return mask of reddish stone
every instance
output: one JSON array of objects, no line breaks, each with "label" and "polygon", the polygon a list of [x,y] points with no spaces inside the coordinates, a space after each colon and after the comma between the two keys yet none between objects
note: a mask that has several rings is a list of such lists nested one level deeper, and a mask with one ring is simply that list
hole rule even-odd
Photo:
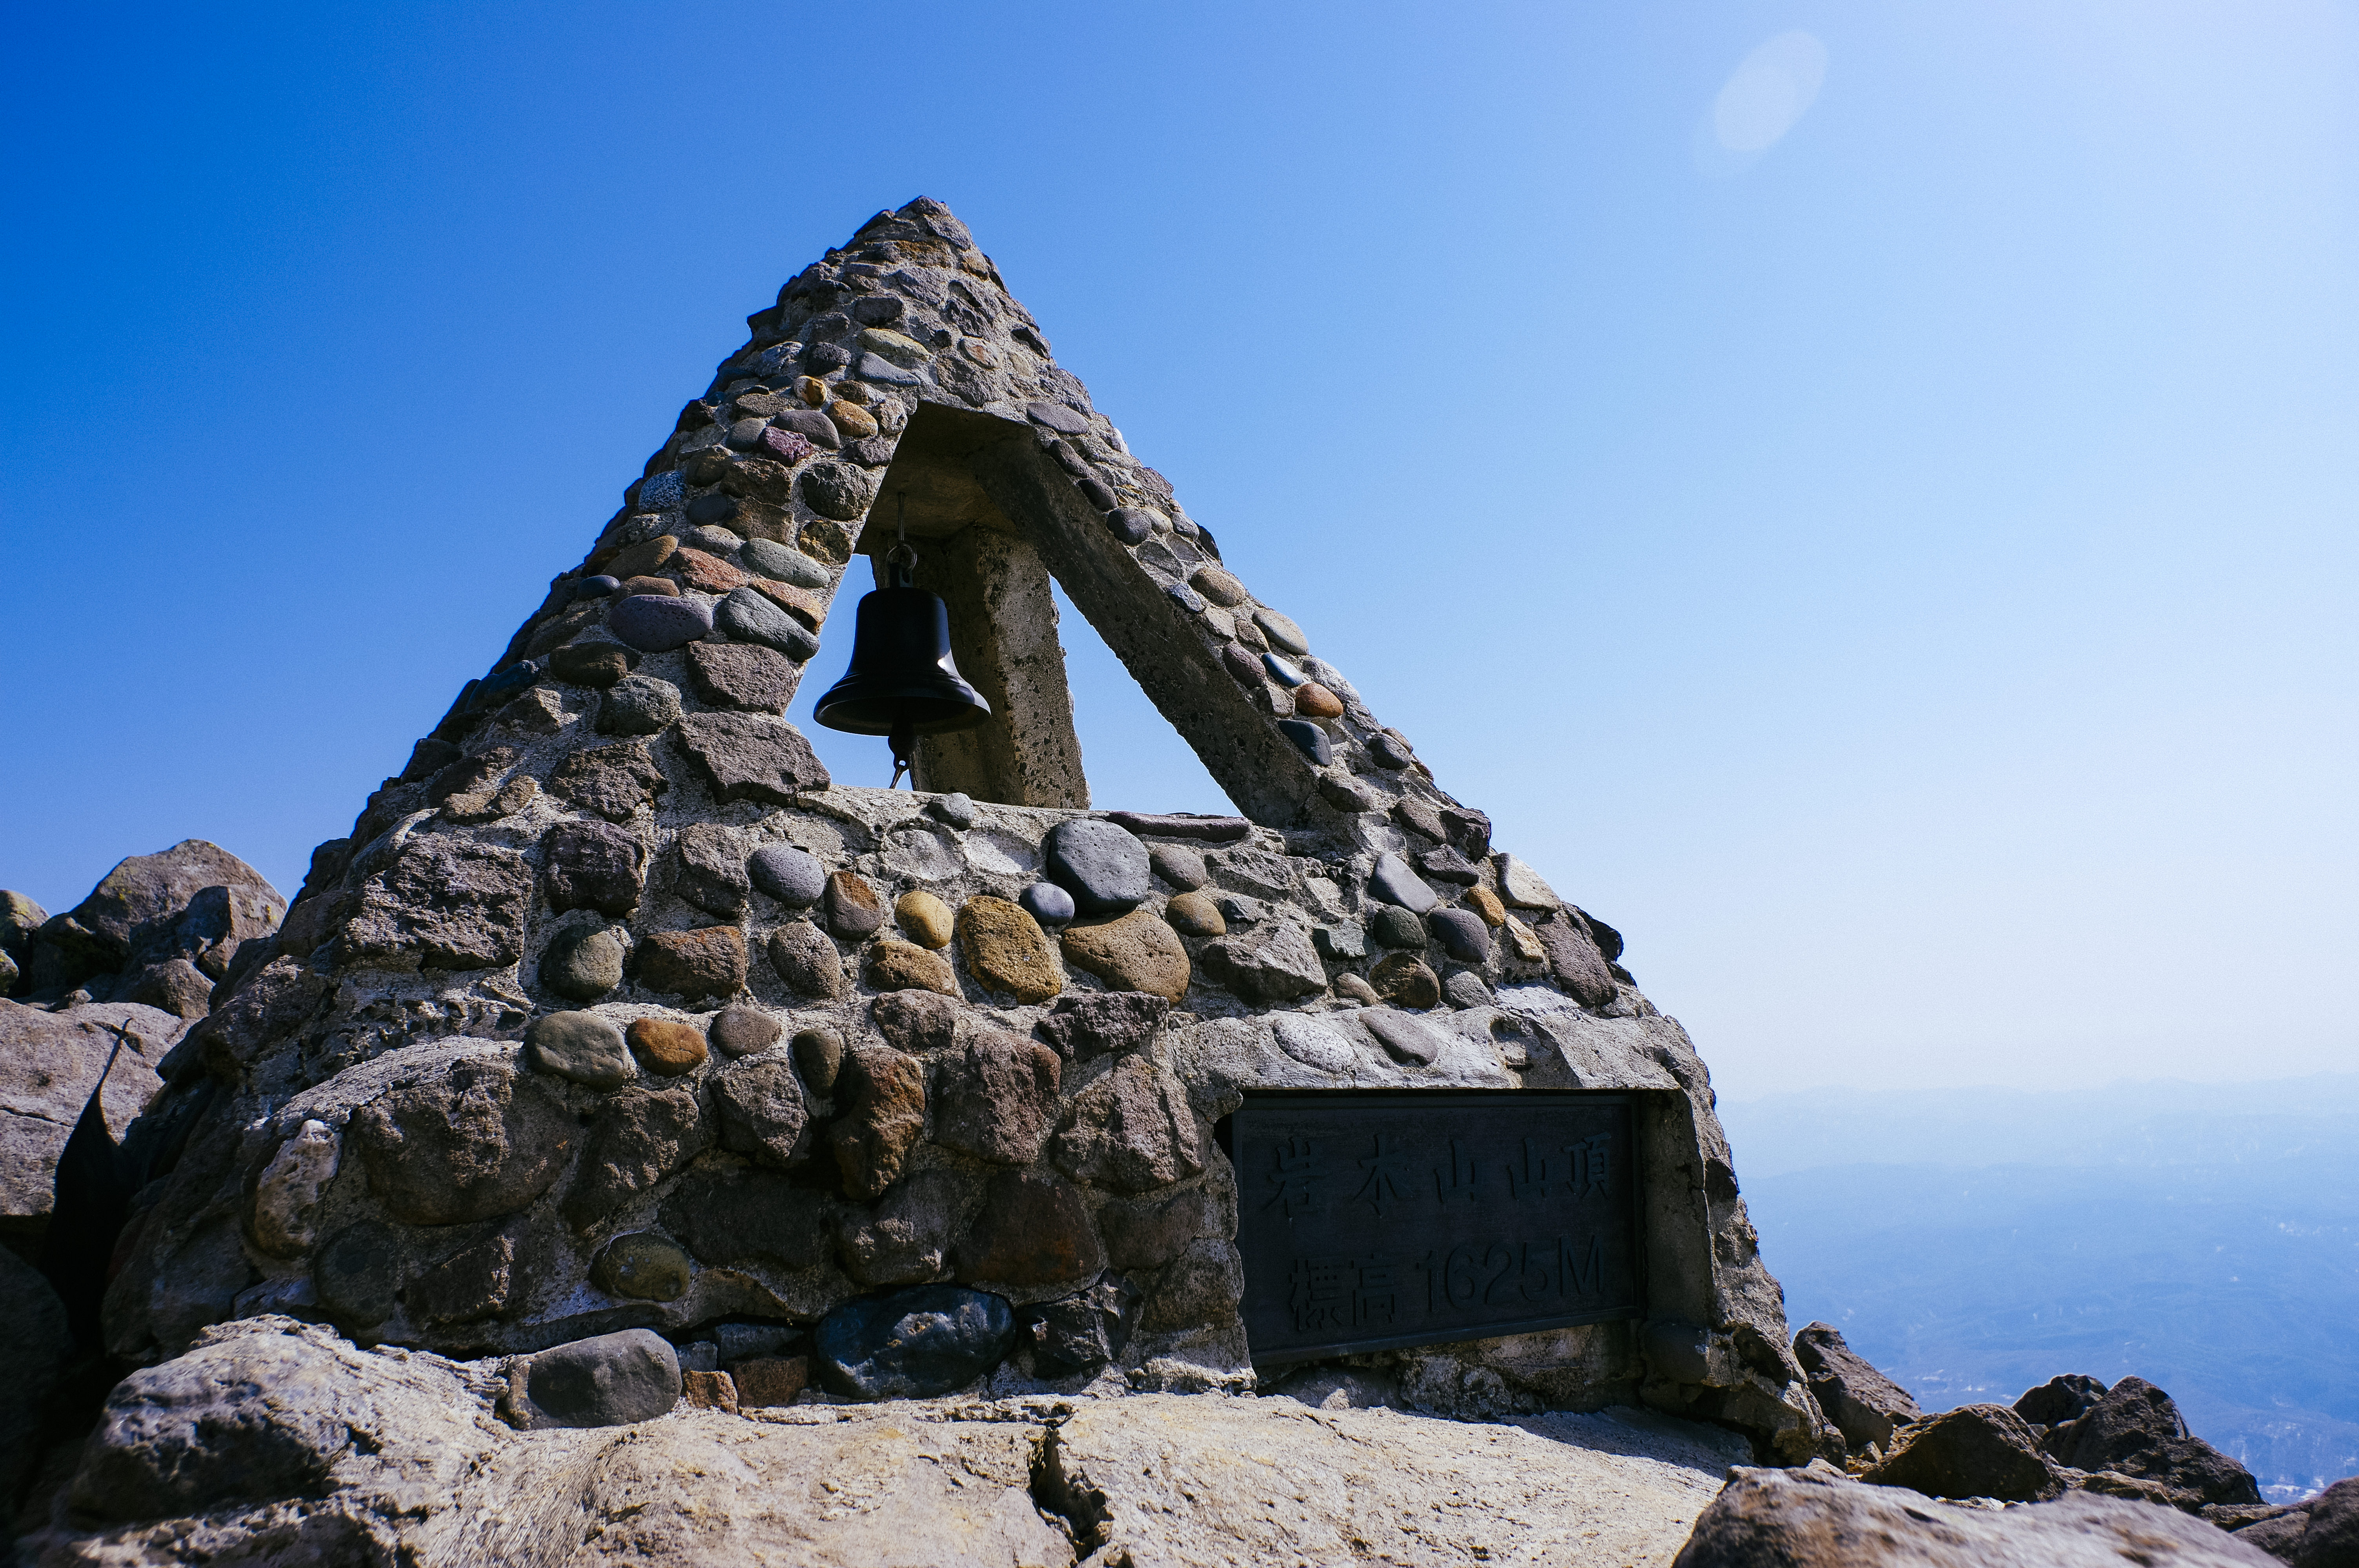
[{"label": "reddish stone", "polygon": [[791,1404],[810,1383],[810,1359],[806,1357],[764,1358],[740,1362],[733,1368],[740,1409],[777,1407]]},{"label": "reddish stone", "polygon": [[756,449],[765,452],[789,466],[801,462],[816,450],[812,443],[800,434],[772,426],[763,429]]},{"label": "reddish stone", "polygon": [[751,586],[758,592],[783,609],[807,629],[817,630],[826,612],[826,603],[813,593],[783,582],[756,577],[750,579]]},{"label": "reddish stone", "polygon": [[744,585],[748,579],[748,574],[728,562],[700,549],[683,546],[675,553],[669,565],[680,574],[680,580],[686,587],[711,593],[725,593]]},{"label": "reddish stone", "polygon": [[683,1373],[683,1401],[689,1408],[723,1411],[731,1414],[740,1413],[739,1397],[732,1377],[728,1372],[689,1370]]},{"label": "reddish stone", "polygon": [[692,931],[655,933],[643,937],[635,956],[637,979],[649,989],[693,999],[734,996],[745,986],[747,956],[743,932],[734,926],[713,926]]},{"label": "reddish stone", "polygon": [[694,1026],[676,1020],[645,1017],[631,1022],[625,1036],[636,1058],[648,1072],[658,1076],[677,1076],[692,1071],[705,1061],[708,1054],[704,1037]]}]

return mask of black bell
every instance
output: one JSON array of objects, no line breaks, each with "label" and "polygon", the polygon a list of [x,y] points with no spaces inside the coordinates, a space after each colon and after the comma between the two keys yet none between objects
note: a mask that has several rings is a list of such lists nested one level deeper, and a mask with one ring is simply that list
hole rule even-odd
[{"label": "black bell", "polygon": [[916,737],[967,729],[990,717],[989,704],[956,671],[950,646],[947,607],[939,596],[916,587],[908,565],[887,557],[887,585],[864,595],[857,607],[854,647],[847,672],[817,703],[813,716],[823,726],[848,732],[888,736],[896,765],[893,782],[897,785]]}]

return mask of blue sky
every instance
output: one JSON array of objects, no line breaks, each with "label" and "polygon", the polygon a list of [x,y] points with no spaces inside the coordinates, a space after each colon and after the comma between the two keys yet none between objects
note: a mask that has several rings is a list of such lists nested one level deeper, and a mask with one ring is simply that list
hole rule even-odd
[{"label": "blue sky", "polygon": [[[0,881],[66,908],[117,858],[200,835],[250,859],[283,887],[504,643],[783,279],[877,209],[925,192],[961,212],[1072,368],[1262,596],[1284,607],[1511,847],[1630,935],[1629,963],[1734,1089],[2286,1076],[2353,1063],[2355,496],[2359,496],[2359,11],[2351,4],[1480,5],[904,5],[874,11],[772,4],[13,8],[18,69],[6,115],[0,515],[11,568]],[[1217,808],[1212,786],[1090,640],[1070,629],[1087,762],[1100,804]],[[852,744],[828,754],[863,783],[874,760]]]}]

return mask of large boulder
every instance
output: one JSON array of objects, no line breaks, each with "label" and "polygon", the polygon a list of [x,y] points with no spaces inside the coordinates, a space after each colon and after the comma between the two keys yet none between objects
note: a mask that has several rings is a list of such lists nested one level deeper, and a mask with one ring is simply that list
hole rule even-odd
[{"label": "large boulder", "polygon": [[1903,1428],[1885,1459],[1864,1474],[1875,1484],[1912,1488],[1930,1496],[1951,1498],[1995,1498],[2013,1501],[2038,1500],[2057,1496],[2064,1487],[2048,1460],[2040,1454],[2030,1428],[2009,1408],[1993,1404],[1967,1404]]},{"label": "large boulder", "polygon": [[1839,1331],[1822,1322],[1811,1322],[1794,1336],[1793,1351],[1823,1412],[1838,1426],[1853,1451],[1861,1453],[1872,1445],[1881,1450],[1890,1447],[1895,1428],[1921,1418],[1922,1412],[1909,1394],[1848,1347]]},{"label": "large boulder", "polygon": [[189,1026],[182,1017],[136,1003],[90,1003],[56,1012],[0,1000],[0,1228],[35,1234],[45,1228],[54,1210],[58,1163],[83,1112],[96,1094],[110,1137],[118,1143],[161,1087],[157,1065]]},{"label": "large boulder", "polygon": [[2272,1517],[2234,1531],[2239,1541],[2257,1547],[2295,1568],[2353,1568],[2359,1563],[2359,1476],[2336,1482],[2315,1496]]},{"label": "large boulder", "polygon": [[193,960],[201,970],[218,980],[244,941],[270,934],[285,913],[287,903],[261,875],[235,856],[204,840],[190,839],[153,854],[121,860],[74,909],[47,921],[27,943],[27,969],[34,990],[62,989],[99,975],[179,957]]},{"label": "large boulder", "polygon": [[2001,1510],[1953,1505],[1906,1488],[1862,1484],[1825,1471],[1737,1468],[1718,1498],[1701,1514],[1672,1568],[2121,1568],[2128,1562],[2152,1568],[2274,1568],[2275,1560],[2209,1523],[2152,1504],[2084,1493]]},{"label": "large boulder", "polygon": [[2065,1465],[2090,1472],[2109,1471],[2158,1484],[2169,1490],[2175,1505],[2191,1510],[2209,1505],[2254,1505],[2262,1501],[2255,1479],[2241,1464],[2190,1433],[2170,1396],[2146,1379],[2134,1377],[2123,1379],[2082,1415],[2051,1430],[2042,1443],[2048,1454]]}]

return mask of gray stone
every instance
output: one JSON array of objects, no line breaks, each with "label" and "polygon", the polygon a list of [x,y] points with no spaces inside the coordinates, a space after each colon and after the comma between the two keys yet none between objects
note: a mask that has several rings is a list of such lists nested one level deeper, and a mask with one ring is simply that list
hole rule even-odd
[{"label": "gray stone", "polygon": [[209,1011],[214,982],[188,959],[177,957],[147,967],[122,995],[125,1000],[157,1009],[190,1021],[203,1017]]},{"label": "gray stone", "polygon": [[1269,1019],[1278,1047],[1290,1057],[1321,1071],[1336,1074],[1353,1066],[1358,1055],[1351,1042],[1333,1025],[1322,1020],[1292,1013],[1276,1013]]},{"label": "gray stone", "polygon": [[2120,1568],[2125,1561],[2157,1568],[2276,1568],[2276,1560],[2203,1521],[2155,1505],[2082,1493],[2002,1510],[1947,1504],[1904,1487],[1863,1484],[1823,1470],[1735,1468],[1719,1498],[1702,1513],[1676,1561],[1680,1568],[1951,1568],[1983,1564],[2049,1568]]},{"label": "gray stone", "polygon": [[506,1060],[469,1058],[451,1061],[429,1079],[391,1090],[359,1108],[350,1121],[345,1142],[360,1155],[372,1192],[390,1217],[405,1225],[440,1226],[495,1218],[525,1208],[554,1184],[569,1162],[579,1130],[560,1093],[546,1081],[520,1074]]},{"label": "gray stone", "polygon": [[589,1130],[580,1168],[561,1205],[564,1218],[578,1231],[589,1231],[637,1195],[652,1189],[712,1145],[713,1129],[694,1086],[685,1083],[663,1088],[627,1087],[605,1099]]},{"label": "gray stone", "polygon": [[953,792],[940,796],[929,804],[929,811],[949,826],[962,830],[972,828],[978,818],[973,798],[962,792]]},{"label": "gray stone", "polygon": [[0,1318],[8,1327],[6,1350],[0,1352],[0,1485],[12,1498],[40,1455],[39,1441],[47,1400],[71,1357],[74,1348],[65,1306],[41,1271],[13,1253],[0,1249]]},{"label": "gray stone", "polygon": [[1193,891],[1205,886],[1209,879],[1202,854],[1197,850],[1179,845],[1158,844],[1150,849],[1149,862],[1153,874],[1179,891]]},{"label": "gray stone", "polygon": [[584,1011],[548,1014],[535,1020],[526,1031],[527,1054],[534,1067],[598,1090],[615,1089],[637,1075],[621,1029],[608,1019]]},{"label": "gray stone", "polygon": [[357,911],[342,928],[338,949],[342,962],[359,967],[462,970],[506,967],[521,957],[525,919],[530,903],[531,871],[522,856],[507,849],[432,834],[412,837],[402,845],[390,866],[367,879],[361,890]]},{"label": "gray stone", "polygon": [[1133,1051],[1151,1040],[1171,1011],[1172,1003],[1164,997],[1140,991],[1103,991],[1062,998],[1037,1026],[1038,1033],[1067,1056],[1084,1062],[1098,1054]]},{"label": "gray stone", "polygon": [[688,673],[700,697],[707,703],[776,714],[783,711],[791,700],[799,676],[799,665],[774,649],[756,643],[698,643],[688,645]]},{"label": "gray stone", "polygon": [[561,823],[551,828],[542,841],[543,873],[551,911],[588,908],[610,915],[625,915],[638,904],[643,886],[644,849],[636,832],[607,822],[583,820]]},{"label": "gray stone", "polygon": [[832,449],[840,446],[841,437],[832,421],[817,409],[793,407],[776,416],[771,422],[776,427],[799,435],[818,446]]},{"label": "gray stone", "polygon": [[568,1343],[538,1353],[518,1363],[511,1375],[510,1418],[526,1429],[606,1427],[648,1421],[669,1411],[679,1400],[683,1379],[671,1344],[648,1329],[631,1329]]},{"label": "gray stone", "polygon": [[1480,975],[1472,970],[1462,969],[1451,973],[1443,983],[1443,996],[1451,1007],[1468,1010],[1490,1006],[1495,999],[1488,986]]},{"label": "gray stone", "polygon": [[1467,909],[1441,908],[1435,910],[1430,918],[1430,930],[1449,957],[1462,963],[1480,965],[1487,959],[1490,946],[1488,929],[1479,916]]},{"label": "gray stone", "polygon": [[1248,1000],[1278,1003],[1326,989],[1326,974],[1306,927],[1290,919],[1270,919],[1253,925],[1248,930],[1211,942],[1199,953],[1198,963],[1207,976]]},{"label": "gray stone", "polygon": [[1281,652],[1299,656],[1310,652],[1307,640],[1297,624],[1290,618],[1266,607],[1256,607],[1253,618],[1269,642]]},{"label": "gray stone", "polygon": [[691,823],[681,827],[674,845],[677,869],[673,890],[686,902],[711,914],[731,918],[745,913],[751,891],[743,831],[712,823]]},{"label": "gray stone", "polygon": [[1136,546],[1149,538],[1154,531],[1151,518],[1146,511],[1137,508],[1120,507],[1111,510],[1105,520],[1109,529],[1125,545]]},{"label": "gray stone", "polygon": [[1428,946],[1430,935],[1422,920],[1406,909],[1392,905],[1380,905],[1372,912],[1366,933],[1379,946],[1398,949],[1421,950]]},{"label": "gray stone", "polygon": [[842,1065],[845,1047],[840,1032],[832,1026],[823,1024],[803,1028],[794,1037],[790,1045],[799,1073],[813,1093],[822,1096],[832,1095]]},{"label": "gray stone", "polygon": [[1325,768],[1333,762],[1332,742],[1326,731],[1313,721],[1299,719],[1281,719],[1277,721],[1277,728],[1314,766]]},{"label": "gray stone", "polygon": [[601,697],[596,728],[600,733],[620,735],[649,735],[658,733],[681,715],[681,699],[679,688],[666,681],[643,674],[631,674],[614,684]]},{"label": "gray stone", "polygon": [[821,1319],[814,1334],[816,1370],[821,1383],[839,1397],[856,1400],[929,1398],[950,1393],[973,1383],[997,1366],[1015,1344],[1016,1328],[1010,1304],[1001,1296],[950,1285],[925,1285],[844,1303]]},{"label": "gray stone", "polygon": [[1091,428],[1088,416],[1062,404],[1035,401],[1026,404],[1026,413],[1031,420],[1062,435],[1072,436],[1087,434]]},{"label": "gray stone", "polygon": [[875,481],[857,469],[840,462],[822,460],[810,463],[799,473],[799,489],[803,502],[820,516],[842,523],[854,522],[864,514],[873,500]]},{"label": "gray stone", "polygon": [[798,1163],[810,1154],[810,1119],[793,1065],[783,1056],[766,1055],[737,1063],[716,1076],[713,1083],[713,1099],[721,1128],[720,1141],[723,1148],[782,1168]]},{"label": "gray stone", "polygon": [[1234,1313],[1244,1292],[1243,1265],[1234,1249],[1223,1240],[1199,1241],[1161,1273],[1142,1312],[1141,1326],[1152,1331],[1166,1332],[1189,1329],[1199,1324],[1222,1322]]},{"label": "gray stone", "polygon": [[683,1175],[661,1206],[658,1217],[666,1231],[683,1242],[697,1260],[712,1268],[742,1269],[748,1265],[801,1272],[823,1269],[830,1261],[829,1218],[835,1203],[777,1169],[708,1163]]},{"label": "gray stone", "polygon": [[2123,1378],[2081,1417],[2049,1433],[2041,1446],[2060,1463],[2086,1471],[2106,1470],[2155,1482],[2201,1505],[2251,1505],[2261,1501],[2254,1477],[2235,1460],[2190,1434],[2170,1396],[2143,1378]]},{"label": "gray stone", "polygon": [[655,763],[645,740],[634,740],[577,752],[565,758],[549,776],[549,788],[559,797],[616,822],[626,821],[669,787],[669,781]]},{"label": "gray stone", "polygon": [[1029,884],[1019,896],[1018,905],[1042,925],[1052,927],[1070,924],[1077,914],[1076,902],[1072,894],[1055,883],[1043,881]]},{"label": "gray stone", "polygon": [[853,373],[862,380],[892,385],[915,386],[923,384],[923,378],[918,373],[897,365],[875,352],[862,352],[853,366]]},{"label": "gray stone", "polygon": [[1045,845],[1048,878],[1071,893],[1079,912],[1093,914],[1122,914],[1144,901],[1151,892],[1149,858],[1146,846],[1131,833],[1112,822],[1089,817],[1062,821],[1049,831]]},{"label": "gray stone", "polygon": [[786,545],[765,539],[752,539],[744,544],[739,557],[745,565],[763,577],[809,590],[825,590],[832,581],[832,572],[824,565]]},{"label": "gray stone", "polygon": [[713,1019],[708,1030],[711,1041],[723,1054],[733,1058],[759,1054],[776,1044],[783,1033],[783,1025],[774,1017],[756,1007],[740,1003],[724,1009]]},{"label": "gray stone", "polygon": [[1321,957],[1332,962],[1351,962],[1364,957],[1367,951],[1365,931],[1362,926],[1347,922],[1338,922],[1314,928],[1311,934],[1313,944]]},{"label": "gray stone", "polygon": [[1453,847],[1443,845],[1419,851],[1416,858],[1416,864],[1423,879],[1430,882],[1440,882],[1463,888],[1472,886],[1480,880],[1478,871]]},{"label": "gray stone", "polygon": [[[2103,1400],[2109,1389],[2102,1380],[2083,1374],[2063,1374],[2027,1392],[2017,1400],[2012,1408],[2034,1427],[2057,1427],[2076,1419]],[[1795,1352],[1803,1368],[1815,1377],[1819,1371],[1807,1346],[1840,1346],[1845,1356],[1852,1355],[1839,1335],[1823,1324],[1813,1323],[1795,1337]],[[1896,1425],[1921,1415],[1909,1400],[1910,1414],[1894,1419]],[[1875,1369],[1863,1360],[1859,1364],[1872,1373]],[[1824,1336],[1815,1332],[1826,1328]]]},{"label": "gray stone", "polygon": [[836,1249],[844,1271],[864,1286],[876,1287],[936,1281],[946,1274],[951,1247],[964,1230],[981,1196],[979,1189],[950,1169],[938,1169],[917,1173],[895,1184],[873,1208],[847,1211],[837,1218]]},{"label": "gray stone", "polygon": [[1381,809],[1383,798],[1374,790],[1355,778],[1339,773],[1329,773],[1321,775],[1319,786],[1322,797],[1338,811],[1348,813],[1364,813]]},{"label": "gray stone", "polygon": [[819,639],[798,621],[752,587],[740,587],[720,601],[714,619],[719,629],[732,638],[771,647],[798,664],[809,660],[817,651]]},{"label": "gray stone", "polygon": [[1026,1309],[1022,1316],[1022,1342],[1029,1348],[1036,1371],[1045,1377],[1062,1377],[1096,1370],[1122,1354],[1138,1320],[1141,1293],[1119,1273],[1107,1272],[1085,1291]]},{"label": "gray stone", "polygon": [[392,1314],[399,1304],[397,1294],[402,1282],[402,1260],[397,1237],[389,1227],[374,1221],[364,1221],[340,1230],[321,1247],[311,1267],[316,1296],[335,1322],[359,1331],[370,1328]]},{"label": "gray stone", "polygon": [[1612,1001],[1617,993],[1614,978],[1591,937],[1568,914],[1560,912],[1531,927],[1546,954],[1550,968],[1564,989],[1585,1006],[1601,1007]]},{"label": "gray stone", "polygon": [[1862,1454],[1872,1444],[1883,1451],[1890,1446],[1896,1427],[1921,1419],[1923,1413],[1909,1394],[1850,1349],[1839,1331],[1823,1322],[1812,1322],[1794,1336],[1793,1351],[1823,1412],[1840,1429],[1852,1450]]},{"label": "gray stone", "polygon": [[615,637],[644,652],[665,652],[706,638],[714,628],[711,603],[697,597],[635,594],[615,601],[607,617],[607,627]]},{"label": "gray stone", "polygon": [[1554,911],[1561,903],[1544,880],[1526,863],[1511,855],[1502,852],[1493,857],[1501,897],[1510,907]]},{"label": "gray stone", "polygon": [[754,886],[791,908],[803,909],[818,903],[825,890],[828,873],[825,865],[808,851],[788,844],[771,844],[755,851],[745,865]]},{"label": "gray stone", "polygon": [[678,723],[677,734],[682,749],[698,767],[718,802],[750,800],[777,805],[793,805],[802,792],[827,789],[830,776],[800,733],[786,722],[748,714],[712,712],[688,715]]},{"label": "gray stone", "polygon": [[1370,875],[1369,891],[1375,897],[1419,915],[1434,908],[1440,901],[1432,890],[1399,855],[1388,851],[1378,856]]},{"label": "gray stone", "polygon": [[771,935],[765,947],[774,972],[789,989],[801,996],[818,999],[830,999],[843,993],[847,981],[841,955],[832,939],[805,919],[783,923]]},{"label": "gray stone", "polygon": [[1445,1042],[1438,1030],[1419,1017],[1389,1008],[1365,1008],[1357,1014],[1358,1020],[1395,1060],[1417,1066],[1429,1066],[1438,1058]]},{"label": "gray stone", "polygon": [[408,1282],[405,1299],[411,1316],[424,1323],[439,1325],[476,1322],[503,1313],[515,1294],[516,1242],[514,1237],[504,1232],[471,1247],[464,1248]]}]

